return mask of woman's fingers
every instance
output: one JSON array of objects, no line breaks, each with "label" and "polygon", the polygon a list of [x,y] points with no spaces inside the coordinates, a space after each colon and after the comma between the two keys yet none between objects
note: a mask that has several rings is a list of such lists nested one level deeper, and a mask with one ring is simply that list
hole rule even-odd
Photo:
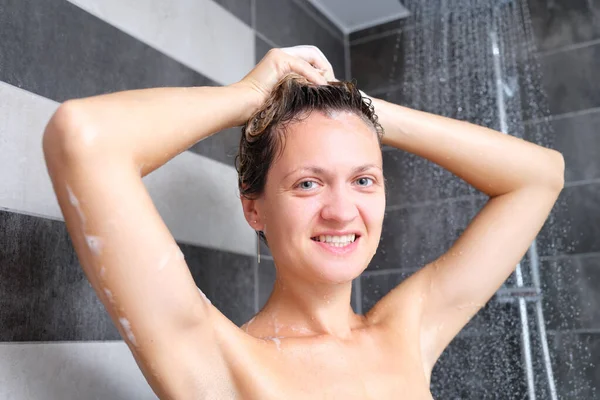
[{"label": "woman's fingers", "polygon": [[320,73],[318,69],[314,68],[310,63],[300,58],[294,57],[289,57],[286,61],[288,67],[290,71],[301,75],[305,77],[310,81],[316,84],[321,85],[325,85],[328,83],[326,78]]},{"label": "woman's fingers", "polygon": [[281,48],[282,51],[291,56],[300,58],[309,63],[317,69],[324,71],[323,76],[328,80],[333,80],[335,79],[332,66],[320,49],[314,46],[302,45],[301,46],[297,46],[285,48]]}]

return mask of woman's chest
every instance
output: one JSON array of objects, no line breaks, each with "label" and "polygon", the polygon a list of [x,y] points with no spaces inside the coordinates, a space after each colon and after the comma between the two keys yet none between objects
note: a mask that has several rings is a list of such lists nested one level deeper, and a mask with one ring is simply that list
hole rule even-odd
[{"label": "woman's chest", "polygon": [[411,399],[431,399],[428,383],[418,356],[410,349],[386,348],[373,348],[368,346],[349,348],[328,345],[322,346],[285,346],[285,343],[279,343],[273,348],[262,352],[261,360],[250,366],[238,369],[237,385],[240,392],[240,398],[265,400],[274,399],[346,399],[375,399],[379,400],[404,398]]}]

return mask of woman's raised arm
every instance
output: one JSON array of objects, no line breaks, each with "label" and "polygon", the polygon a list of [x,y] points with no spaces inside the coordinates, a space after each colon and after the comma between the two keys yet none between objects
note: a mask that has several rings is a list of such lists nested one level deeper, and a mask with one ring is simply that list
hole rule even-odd
[{"label": "woman's raised arm", "polygon": [[217,338],[217,325],[229,323],[198,291],[181,251],[155,207],[141,178],[200,140],[224,128],[241,124],[253,114],[280,78],[290,72],[300,73],[316,83],[325,83],[324,74],[310,64],[324,70],[328,63],[314,47],[271,51],[252,72],[241,81],[228,87],[164,88],[127,91],[67,101],[50,120],[43,137],[43,148],[48,171],[69,233],[82,268],[132,352],[147,380],[161,398],[229,398],[235,389],[222,349],[223,341]]}]

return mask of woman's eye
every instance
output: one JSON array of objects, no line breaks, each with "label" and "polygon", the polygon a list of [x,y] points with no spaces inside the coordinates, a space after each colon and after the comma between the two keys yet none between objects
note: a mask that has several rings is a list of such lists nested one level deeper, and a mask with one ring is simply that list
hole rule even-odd
[{"label": "woman's eye", "polygon": [[358,178],[356,182],[360,183],[359,184],[359,186],[371,186],[367,183],[370,182],[368,181],[373,182],[373,179],[366,177],[360,177],[362,178]]},{"label": "woman's eye", "polygon": [[298,186],[303,189],[311,189],[314,187],[310,184],[315,184],[315,182],[313,181],[304,181],[300,183],[299,184]]}]

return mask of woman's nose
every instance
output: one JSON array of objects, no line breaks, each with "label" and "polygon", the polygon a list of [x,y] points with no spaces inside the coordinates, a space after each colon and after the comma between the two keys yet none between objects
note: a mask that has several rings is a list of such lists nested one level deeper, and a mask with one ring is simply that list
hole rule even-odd
[{"label": "woman's nose", "polygon": [[334,220],[346,223],[351,221],[358,216],[358,211],[355,200],[352,195],[345,190],[341,189],[336,189],[328,195],[323,206],[321,214],[322,218],[328,220]]}]

